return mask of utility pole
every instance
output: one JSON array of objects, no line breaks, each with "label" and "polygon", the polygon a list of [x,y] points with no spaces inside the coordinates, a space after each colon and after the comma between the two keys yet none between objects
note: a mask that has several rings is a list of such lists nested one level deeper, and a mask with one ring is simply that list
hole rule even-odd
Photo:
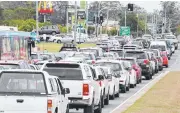
[{"label": "utility pole", "polygon": [[38,20],[39,17],[38,12],[38,1],[36,1],[36,37],[39,38],[39,34],[38,29],[39,29]]},{"label": "utility pole", "polygon": [[75,18],[74,31],[74,41],[76,45],[76,36],[77,24],[77,1],[75,1]]},{"label": "utility pole", "polygon": [[146,31],[147,27],[146,29],[147,21],[147,14],[146,12],[145,21],[145,33],[146,35]]},{"label": "utility pole", "polygon": [[100,2],[99,0],[98,7],[98,12],[97,16],[98,14],[97,26],[97,37],[99,34],[99,22],[98,24],[99,20],[99,14],[100,6]]},{"label": "utility pole", "polygon": [[137,36],[138,38],[138,34],[139,30],[138,32],[139,28],[138,29],[139,25],[138,27],[139,20],[138,13],[137,14]]},{"label": "utility pole", "polygon": [[86,1],[86,25],[87,35],[88,33],[88,1]]},{"label": "utility pole", "polygon": [[125,9],[125,28],[126,26],[126,7]]},{"label": "utility pole", "polygon": [[67,34],[69,31],[69,25],[68,22],[69,24],[68,19],[69,21],[68,12],[68,8],[69,2],[67,0],[66,13],[66,24]]},{"label": "utility pole", "polygon": [[107,30],[108,25],[109,13],[109,9],[108,9],[107,13],[107,17],[106,30],[106,34],[108,34],[108,28]]}]

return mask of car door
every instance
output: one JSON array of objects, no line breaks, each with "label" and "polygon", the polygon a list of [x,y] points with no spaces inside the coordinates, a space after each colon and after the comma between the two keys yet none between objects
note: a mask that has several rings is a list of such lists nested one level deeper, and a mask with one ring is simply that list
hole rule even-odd
[{"label": "car door", "polygon": [[63,105],[64,105],[64,102],[62,94],[62,90],[61,89],[57,78],[54,78],[55,83],[57,88],[58,96],[58,113],[65,113],[64,110],[65,109]]}]

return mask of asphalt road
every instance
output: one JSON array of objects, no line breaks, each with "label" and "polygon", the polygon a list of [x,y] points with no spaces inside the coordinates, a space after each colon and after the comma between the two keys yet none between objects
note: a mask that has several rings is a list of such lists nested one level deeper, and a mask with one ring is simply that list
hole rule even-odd
[{"label": "asphalt road", "polygon": [[[143,80],[141,84],[139,84],[134,88],[132,89],[131,87],[130,91],[124,94],[120,93],[120,97],[119,98],[115,98],[115,100],[110,100],[110,101],[109,105],[104,107],[102,113],[109,113],[113,110],[118,106],[128,99],[130,97],[140,90],[142,88],[147,84],[154,79],[163,72],[168,71],[175,71],[180,70],[180,50],[176,50],[176,51],[172,56],[170,61],[169,62],[169,68],[164,68],[163,71],[159,72],[158,74],[154,75],[152,80]],[[75,110],[70,110],[70,113],[83,113],[83,109],[82,111],[81,109],[77,111]]]}]

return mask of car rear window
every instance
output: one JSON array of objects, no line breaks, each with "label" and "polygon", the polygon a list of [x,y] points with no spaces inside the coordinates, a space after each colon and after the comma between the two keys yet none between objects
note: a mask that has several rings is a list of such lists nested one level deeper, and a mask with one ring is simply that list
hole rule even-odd
[{"label": "car rear window", "polygon": [[130,52],[125,52],[125,57],[134,57],[138,59],[147,59],[147,57],[145,53],[146,52],[140,52],[132,51],[128,51]]},{"label": "car rear window", "polygon": [[124,53],[123,51],[119,50],[110,50],[111,53],[111,51],[114,52],[118,53],[119,57],[123,57]]},{"label": "car rear window", "polygon": [[80,52],[93,52],[94,53],[96,57],[100,55],[99,54],[98,50],[94,49],[80,49]]},{"label": "car rear window", "polygon": [[83,80],[82,71],[80,69],[68,68],[56,67],[58,68],[44,68],[43,70],[47,72],[51,75],[57,76],[62,80]]},{"label": "car rear window", "polygon": [[23,95],[28,94],[28,95],[31,94],[35,95],[36,94],[46,94],[47,92],[45,87],[44,78],[42,73],[25,73],[19,72],[21,73],[15,72],[5,72],[0,75],[0,93],[21,94]]},{"label": "car rear window", "polygon": [[162,51],[166,51],[166,47],[163,45],[154,45],[150,46],[150,49],[158,49]]},{"label": "car rear window", "polygon": [[133,59],[120,59],[124,61],[129,61],[132,65],[136,64],[135,60]]},{"label": "car rear window", "polygon": [[1,66],[4,70],[15,69],[20,69],[20,66],[17,64],[0,64],[0,68]]},{"label": "car rear window", "polygon": [[31,54],[31,59],[38,59],[38,55],[36,54]]},{"label": "car rear window", "polygon": [[61,78],[59,79],[66,80],[81,80],[83,79],[82,72],[80,66],[81,65],[75,64],[68,64],[60,63],[62,64],[58,63],[60,64],[56,63],[58,64],[46,64],[45,68],[42,70],[46,71],[51,75],[57,76]]},{"label": "car rear window", "polygon": [[104,62],[99,62],[95,64],[98,66],[103,66],[110,67],[115,71],[121,71],[122,69],[121,65],[118,63]]}]

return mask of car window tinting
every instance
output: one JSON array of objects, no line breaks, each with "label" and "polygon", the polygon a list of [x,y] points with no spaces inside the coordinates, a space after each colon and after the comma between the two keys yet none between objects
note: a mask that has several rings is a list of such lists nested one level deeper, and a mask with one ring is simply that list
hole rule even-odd
[{"label": "car window tinting", "polygon": [[138,59],[146,59],[147,57],[145,53],[143,52],[135,52],[131,51],[133,52],[127,52],[125,53],[125,57],[134,57]]},{"label": "car window tinting", "polygon": [[6,73],[2,73],[0,76],[0,93],[5,93],[22,94],[46,94],[46,90],[44,81],[43,76],[43,74],[35,73],[15,73],[17,72],[11,73],[13,72],[9,73],[8,72]]},{"label": "car window tinting", "polygon": [[44,68],[43,70],[47,72],[51,75],[57,76],[62,80],[82,80],[83,79],[82,72],[80,69],[68,68],[62,68],[64,67],[60,68],[62,67],[53,68],[49,67],[51,68]]}]

